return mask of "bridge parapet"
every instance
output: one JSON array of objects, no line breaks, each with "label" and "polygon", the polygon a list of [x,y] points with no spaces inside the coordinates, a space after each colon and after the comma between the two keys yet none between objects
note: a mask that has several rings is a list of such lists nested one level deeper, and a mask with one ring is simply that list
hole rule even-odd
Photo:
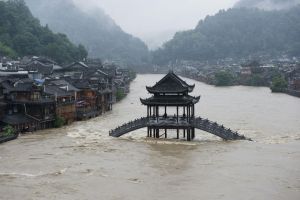
[{"label": "bridge parapet", "polygon": [[192,120],[192,124],[194,127],[195,128],[208,132],[222,138],[222,139],[227,140],[252,140],[248,138],[247,139],[244,135],[240,135],[239,133],[227,128],[222,125],[219,125],[218,123],[210,121],[211,120],[200,118],[202,117],[199,117]]},{"label": "bridge parapet", "polygon": [[[247,138],[243,135],[240,135],[239,133],[225,127],[224,126],[212,121],[200,117],[196,118],[193,118],[190,123],[188,127],[193,128],[199,129],[217,136],[225,140],[250,140],[251,142],[251,139]],[[146,117],[141,117],[143,118],[136,119],[127,123],[126,123],[121,126],[114,129],[109,132],[109,135],[113,137],[119,137],[132,131],[149,126],[152,126],[154,122],[150,119]],[[163,122],[163,126],[164,125],[169,121],[167,120]],[[157,121],[157,125],[160,125],[161,121]],[[178,122],[177,121],[178,125],[183,125]],[[173,121],[170,125],[174,125]]]},{"label": "bridge parapet", "polygon": [[110,131],[109,134],[111,136],[115,137],[119,137],[125,134],[138,129],[143,128],[147,126],[148,122],[149,121],[147,117],[141,117],[143,118],[136,119],[127,123],[122,125],[123,126],[117,127],[117,128]]}]

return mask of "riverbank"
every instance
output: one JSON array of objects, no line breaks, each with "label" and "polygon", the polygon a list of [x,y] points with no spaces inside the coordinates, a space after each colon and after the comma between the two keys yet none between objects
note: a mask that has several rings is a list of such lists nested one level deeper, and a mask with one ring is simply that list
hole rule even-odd
[{"label": "riverbank", "polygon": [[[77,78],[70,78],[50,79],[38,81],[22,77],[0,77],[0,131],[6,127],[10,127],[13,132],[19,133],[34,132],[40,130],[55,128],[59,128],[65,125],[69,125],[76,121],[91,119],[100,116],[113,109],[113,105],[126,97],[130,91],[130,84],[136,76],[135,73],[124,69],[115,69],[112,76],[96,69],[97,75],[92,76],[87,74],[86,77]],[[2,141],[8,141],[11,137],[5,137]],[[78,66],[83,67],[83,63],[77,63]],[[64,77],[65,72],[61,72],[61,76]],[[73,68],[68,70],[74,72]],[[96,71],[93,68],[89,71]]]},{"label": "riverbank", "polygon": [[205,83],[206,84],[220,87],[229,86],[242,86],[259,87],[267,87],[269,88],[271,92],[276,93],[281,93],[288,94],[288,95],[300,98],[300,91],[296,90],[286,89],[280,90],[282,91],[274,92],[272,91],[271,86],[263,85],[254,85],[238,84],[222,85],[218,85],[214,84],[214,82],[210,80],[208,80],[200,76],[198,76],[190,74],[180,73],[180,76],[191,79],[201,82]]},{"label": "riverbank", "polygon": [[18,138],[18,134],[12,134],[14,135],[6,136],[0,136],[0,144],[13,140],[17,139]]}]

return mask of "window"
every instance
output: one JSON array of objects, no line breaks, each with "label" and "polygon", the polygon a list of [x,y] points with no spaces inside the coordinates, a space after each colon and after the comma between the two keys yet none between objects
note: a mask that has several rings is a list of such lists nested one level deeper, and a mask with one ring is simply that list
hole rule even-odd
[{"label": "window", "polygon": [[38,92],[34,92],[32,93],[31,94],[31,100],[35,101],[40,99],[40,93]]}]

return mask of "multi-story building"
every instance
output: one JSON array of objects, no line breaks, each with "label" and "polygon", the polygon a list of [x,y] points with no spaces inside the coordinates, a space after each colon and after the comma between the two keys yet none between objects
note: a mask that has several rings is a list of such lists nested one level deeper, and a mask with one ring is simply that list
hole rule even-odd
[{"label": "multi-story building", "polygon": [[1,120],[3,124],[8,124],[14,127],[19,132],[49,128],[53,127],[53,125],[55,118],[55,101],[52,97],[48,96],[44,93],[44,86],[28,79],[11,80],[7,80],[1,83],[3,89],[3,93],[7,104],[5,114]]}]

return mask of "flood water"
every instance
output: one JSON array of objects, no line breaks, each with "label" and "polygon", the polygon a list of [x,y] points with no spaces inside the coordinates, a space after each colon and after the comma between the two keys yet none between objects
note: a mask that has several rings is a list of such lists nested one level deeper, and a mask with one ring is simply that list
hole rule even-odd
[{"label": "flood water", "polygon": [[109,130],[131,120],[146,115],[146,107],[141,105],[139,98],[148,96],[145,86],[150,86],[162,78],[162,75],[138,75],[131,85],[131,92],[128,97],[113,107],[113,111],[97,118],[87,121],[77,122],[69,126],[59,129],[46,130],[22,136],[17,140],[0,145],[0,200],[55,199],[79,200],[90,199],[117,200],[152,200],[161,199],[180,200],[185,199],[189,200],[210,199],[230,200],[234,199],[253,200],[264,199],[280,200],[284,199],[295,200],[300,200],[300,99],[283,94],[272,94],[268,88],[246,87],[241,86],[233,87],[218,88],[188,79],[186,79],[189,84],[196,84],[195,89],[192,95],[201,95],[201,99],[196,108],[196,115],[216,121],[253,139],[256,142],[242,141],[226,142],[201,131],[196,131],[196,140],[192,142],[174,140],[175,134],[167,140],[146,139],[146,129],[141,129],[119,138],[112,138],[108,136]]}]

